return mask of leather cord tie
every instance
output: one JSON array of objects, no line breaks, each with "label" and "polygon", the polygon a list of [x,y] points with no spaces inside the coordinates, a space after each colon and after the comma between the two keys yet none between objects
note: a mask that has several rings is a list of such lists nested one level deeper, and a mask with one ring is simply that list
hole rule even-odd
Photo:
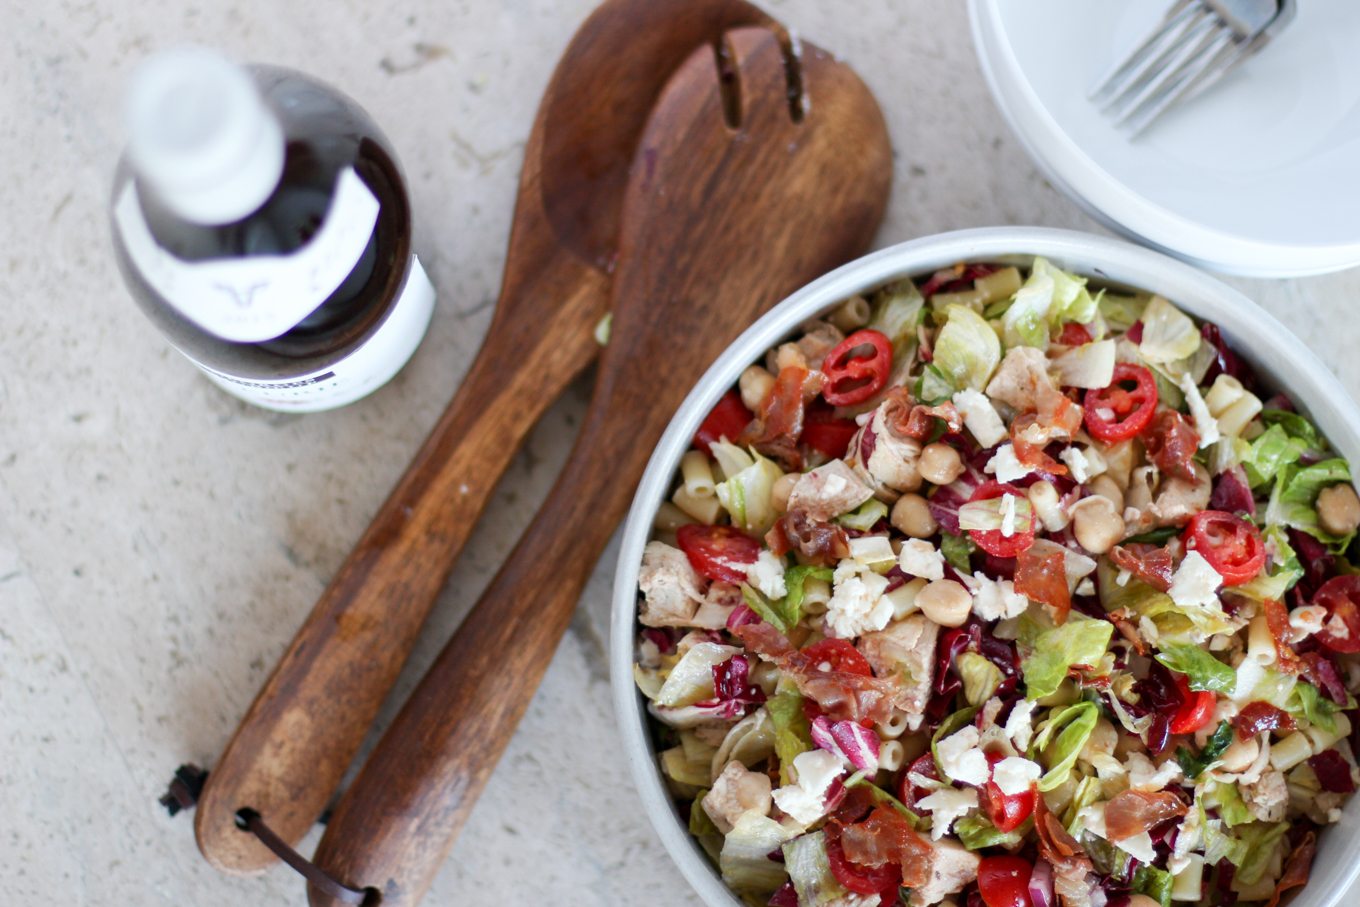
[{"label": "leather cord tie", "polygon": [[[351,887],[335,879],[315,864],[305,858],[274,833],[255,810],[247,808],[237,812],[237,827],[252,834],[281,860],[298,872],[310,885],[339,902],[364,907],[374,907],[381,901],[376,889],[360,889]],[[165,794],[158,800],[171,816],[194,807],[209,773],[194,764],[187,764],[179,767]]]}]

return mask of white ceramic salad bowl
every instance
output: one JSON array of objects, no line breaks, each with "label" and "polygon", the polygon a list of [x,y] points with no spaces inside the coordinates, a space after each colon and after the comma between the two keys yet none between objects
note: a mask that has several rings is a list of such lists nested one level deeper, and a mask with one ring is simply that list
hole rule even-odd
[{"label": "white ceramic salad bowl", "polygon": [[[669,490],[680,461],[699,425],[721,395],[736,382],[742,370],[804,322],[830,310],[846,298],[903,277],[926,275],[961,261],[1028,263],[1035,255],[1099,282],[1159,293],[1196,318],[1216,322],[1235,352],[1250,362],[1265,383],[1289,394],[1347,460],[1360,463],[1360,409],[1325,366],[1285,327],[1242,294],[1188,264],[1125,242],[1076,232],[1026,227],[1003,227],[952,232],[903,243],[849,263],[790,296],[740,336],[711,367],[686,398],[654,452],[638,490],[624,530],[614,585],[610,653],[615,705],[629,763],[645,809],[668,852],[705,903],[713,907],[741,907],[681,819],[660,771],[646,708],[633,679],[639,567],[657,509]],[[1292,907],[1335,907],[1345,903],[1360,872],[1360,797],[1346,806],[1342,820],[1322,835],[1310,881],[1292,902]]]}]

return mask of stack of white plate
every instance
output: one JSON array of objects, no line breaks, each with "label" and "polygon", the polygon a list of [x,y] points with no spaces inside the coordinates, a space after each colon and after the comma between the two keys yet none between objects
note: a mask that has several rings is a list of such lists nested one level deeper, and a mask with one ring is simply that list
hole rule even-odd
[{"label": "stack of white plate", "polygon": [[1155,26],[1170,2],[1110,0],[970,0],[974,38],[985,75],[1005,118],[1051,181],[1106,225],[1138,241],[1215,270],[1245,275],[1283,277],[1330,272],[1360,265],[1360,21],[1360,3],[1353,0],[1300,0],[1296,18],[1271,44],[1202,96],[1171,111],[1140,137],[1128,139],[1086,99],[1089,89]]}]

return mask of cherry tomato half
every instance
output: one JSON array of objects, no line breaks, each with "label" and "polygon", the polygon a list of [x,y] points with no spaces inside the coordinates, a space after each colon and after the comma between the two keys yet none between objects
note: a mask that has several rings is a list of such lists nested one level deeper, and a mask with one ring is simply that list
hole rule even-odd
[{"label": "cherry tomato half", "polygon": [[841,826],[834,821],[825,826],[825,843],[828,860],[832,874],[843,887],[856,894],[872,895],[894,890],[901,885],[901,866],[891,862],[886,862],[876,867],[870,867],[852,862],[845,857],[841,843]]},{"label": "cherry tomato half", "polygon": [[1261,534],[1254,524],[1228,512],[1207,510],[1194,514],[1182,536],[1187,550],[1197,551],[1223,579],[1225,586],[1235,586],[1249,582],[1257,576],[1265,564],[1266,553]]},{"label": "cherry tomato half", "polygon": [[[1009,536],[1003,535],[1001,528],[988,530],[974,529],[968,531],[972,539],[984,552],[997,557],[1015,557],[1033,545],[1035,534],[1035,516],[1031,509],[1028,525],[1023,528],[1019,527]],[[1023,499],[1026,497],[1024,491],[1011,485],[988,481],[979,486],[970,498],[970,502],[995,499],[1007,494]]]},{"label": "cherry tomato half", "polygon": [[1028,888],[1033,871],[1033,865],[1023,858],[1011,856],[990,856],[982,858],[978,866],[977,880],[980,894],[987,907],[1033,907]]},{"label": "cherry tomato half", "polygon": [[730,526],[710,526],[699,524],[686,524],[676,530],[677,543],[697,572],[712,580],[733,583],[746,582],[746,566],[757,561],[761,547],[760,543]]},{"label": "cherry tomato half", "polygon": [[801,439],[806,445],[830,458],[842,458],[859,428],[853,420],[837,418],[829,408],[819,407],[807,408]]},{"label": "cherry tomato half", "polygon": [[897,798],[903,804],[919,814],[915,805],[918,800],[930,795],[931,791],[926,788],[916,786],[911,780],[910,775],[916,774],[928,779],[941,781],[933,755],[928,751],[915,760],[902,772],[897,784]]},{"label": "cherry tomato half", "polygon": [[870,664],[860,652],[848,641],[844,639],[827,638],[805,648],[802,652],[813,660],[814,667],[824,663],[829,664],[830,670],[863,676],[872,676],[873,672]]},{"label": "cherry tomato half", "polygon": [[[1015,830],[1032,814],[1035,806],[1035,793],[1033,788],[1016,795],[1006,795],[995,782],[989,779],[983,790],[983,805],[989,819],[998,830],[1005,833]],[[987,762],[992,768],[1005,757],[1000,754],[987,753]]]},{"label": "cherry tomato half", "polygon": [[1152,420],[1158,401],[1158,393],[1154,379],[1148,369],[1131,363],[1117,363],[1111,384],[1104,389],[1087,389],[1084,399],[1084,420],[1088,432],[1098,440],[1109,443],[1128,439],[1140,433]]},{"label": "cherry tomato half", "polygon": [[[1327,609],[1327,618],[1324,622],[1324,628],[1314,636],[1320,644],[1334,652],[1345,653],[1360,653],[1360,575],[1346,575],[1332,578],[1322,585],[1315,594],[1314,601]],[[1344,636],[1339,627],[1334,629],[1332,625],[1334,618],[1338,618],[1345,629]]]},{"label": "cherry tomato half", "polygon": [[693,445],[711,453],[711,444],[723,438],[734,442],[753,418],[753,414],[744,406],[740,395],[734,388],[723,395],[701,424],[694,437]]},{"label": "cherry tomato half", "polygon": [[[845,338],[828,353],[821,366],[825,379],[823,398],[834,406],[851,406],[865,401],[881,390],[887,382],[892,366],[892,344],[882,332],[869,329],[862,329]],[[857,354],[865,347],[872,348],[869,355]]]},{"label": "cherry tomato half", "polygon": [[1195,733],[1207,726],[1211,721],[1215,712],[1216,700],[1215,694],[1210,691],[1190,691],[1187,675],[1174,673],[1174,680],[1182,696],[1182,702],[1171,719],[1169,728],[1172,734],[1190,734]]},{"label": "cherry tomato half", "polygon": [[1057,339],[1057,343],[1069,346],[1077,346],[1086,344],[1092,340],[1092,336],[1087,326],[1076,322],[1068,322],[1063,325],[1062,331]]}]

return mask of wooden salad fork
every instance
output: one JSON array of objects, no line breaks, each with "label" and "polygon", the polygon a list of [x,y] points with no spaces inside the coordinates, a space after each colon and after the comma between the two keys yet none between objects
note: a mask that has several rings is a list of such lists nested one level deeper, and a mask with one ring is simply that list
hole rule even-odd
[{"label": "wooden salad fork", "polygon": [[324,811],[360,746],[489,496],[530,429],[547,407],[599,353],[592,332],[607,312],[610,264],[615,257],[629,166],[658,92],[695,47],[711,45],[729,27],[770,22],[764,13],[741,0],[608,0],[587,19],[570,43],[546,91],[527,144],[500,298],[483,346],[446,411],[292,641],[249,709],[210,775],[198,802],[195,829],[200,850],[213,866],[234,873],[258,873],[278,858],[241,824],[252,814],[287,845],[296,844]]},{"label": "wooden salad fork", "polygon": [[[718,354],[761,313],[796,288],[865,250],[883,217],[891,176],[892,158],[883,118],[870,92],[848,67],[807,43],[798,56],[785,37],[767,28],[742,28],[727,33],[719,54],[706,47],[692,53],[664,89],[643,133],[622,207],[619,256],[612,287],[612,327],[583,426],[562,474],[511,555],[407,702],[335,809],[316,854],[316,863],[334,877],[371,890],[369,903],[410,907],[426,892],[532,697],[563,634],[589,574],[629,504],[652,449],[684,395]],[[314,907],[339,903],[313,886],[308,893]]]}]

